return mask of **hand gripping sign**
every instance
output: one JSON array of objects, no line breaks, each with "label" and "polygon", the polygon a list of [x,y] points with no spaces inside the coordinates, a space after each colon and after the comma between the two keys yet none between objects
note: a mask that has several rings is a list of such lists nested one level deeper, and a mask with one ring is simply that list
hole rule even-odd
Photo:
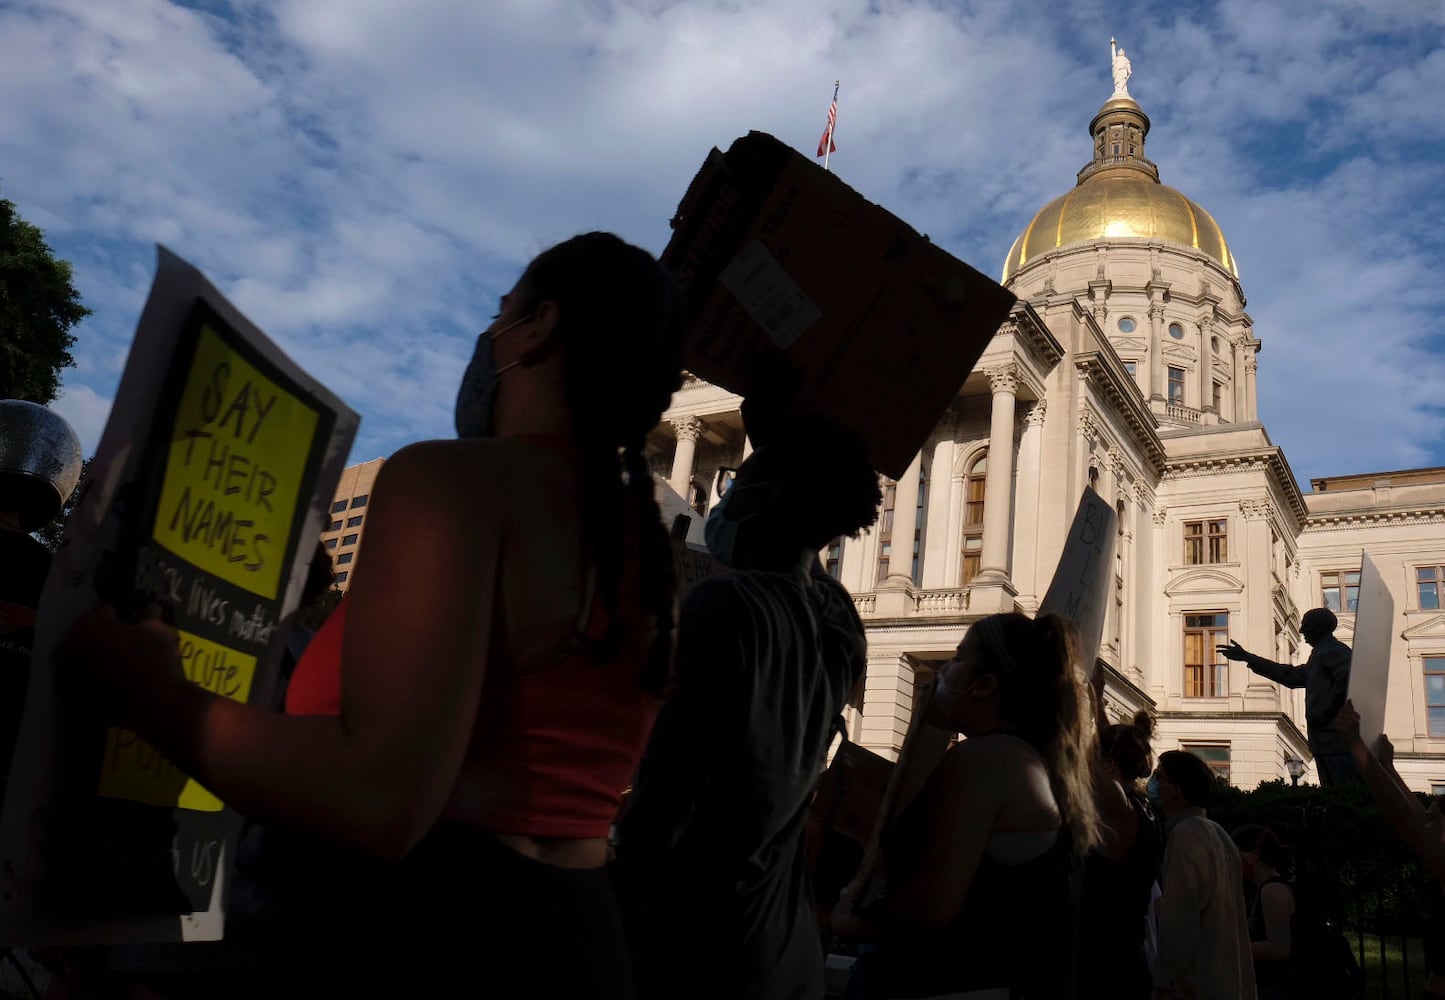
[{"label": "hand gripping sign", "polygon": [[188,264],[161,247],[156,275],[83,496],[72,515],[42,596],[30,689],[0,830],[0,939],[7,943],[52,944],[219,939],[222,893],[241,818],[132,731],[91,723],[56,677],[51,655],[74,619],[102,601],[126,608],[152,598],[167,604],[177,629],[183,667],[190,681],[239,702],[266,698],[282,652],[279,622],[297,606],[319,532],[359,421],[355,413],[290,360]]}]

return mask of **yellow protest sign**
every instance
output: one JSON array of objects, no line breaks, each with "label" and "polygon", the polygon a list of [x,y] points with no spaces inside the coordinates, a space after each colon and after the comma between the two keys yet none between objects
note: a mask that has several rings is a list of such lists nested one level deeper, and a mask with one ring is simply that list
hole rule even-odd
[{"label": "yellow protest sign", "polygon": [[[219,812],[224,805],[218,798],[166,759],[159,751],[130,730],[112,727],[107,733],[105,758],[97,791],[102,796],[150,804],[206,812]],[[214,693],[241,702],[247,700],[255,675],[258,658],[181,630],[179,634],[182,664],[188,680]]]},{"label": "yellow protest sign", "polygon": [[156,541],[204,571],[270,600],[276,598],[283,574],[285,549],[301,499],[299,491],[319,419],[315,410],[262,374],[208,325],[202,325],[173,426],[153,533]]}]

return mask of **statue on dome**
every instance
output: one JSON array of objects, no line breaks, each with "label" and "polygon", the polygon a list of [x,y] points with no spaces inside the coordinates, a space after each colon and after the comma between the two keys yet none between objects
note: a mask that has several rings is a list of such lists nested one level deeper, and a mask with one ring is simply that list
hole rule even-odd
[{"label": "statue on dome", "polygon": [[1113,97],[1129,97],[1127,89],[1127,82],[1132,74],[1132,68],[1123,48],[1116,45],[1116,40],[1111,37],[1112,72],[1114,85]]}]

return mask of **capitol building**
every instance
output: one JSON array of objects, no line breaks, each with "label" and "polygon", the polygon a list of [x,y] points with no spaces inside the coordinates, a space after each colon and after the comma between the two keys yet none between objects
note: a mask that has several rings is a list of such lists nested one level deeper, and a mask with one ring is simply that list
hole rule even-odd
[{"label": "capitol building", "polygon": [[[1224,227],[1187,195],[1164,184],[1145,149],[1151,121],[1118,76],[1114,94],[1090,121],[1091,155],[1068,190],[1038,210],[1011,245],[1000,280],[1019,300],[902,478],[887,482],[880,523],[859,538],[836,541],[822,554],[825,565],[851,592],[869,634],[866,693],[847,721],[855,740],[888,757],[902,745],[921,680],[947,660],[971,622],[997,611],[1035,612],[1053,573],[1082,490],[1090,484],[1118,513],[1113,590],[1100,656],[1107,665],[1107,710],[1120,718],[1146,707],[1157,720],[1155,749],[1191,749],[1239,788],[1287,776],[1291,761],[1311,761],[1304,734],[1303,691],[1288,691],[1217,655],[1214,646],[1232,639],[1275,660],[1303,663],[1309,652],[1298,631],[1301,612],[1322,605],[1338,611],[1340,639],[1351,645],[1362,552],[1367,551],[1392,592],[1395,606],[1385,726],[1397,749],[1397,768],[1413,789],[1445,791],[1445,469],[1350,473],[1314,480],[1306,493],[1258,417],[1257,366],[1265,342],[1299,333],[1255,328]],[[689,377],[649,442],[655,469],[672,506],[692,510],[695,530],[748,450],[735,395]]]}]

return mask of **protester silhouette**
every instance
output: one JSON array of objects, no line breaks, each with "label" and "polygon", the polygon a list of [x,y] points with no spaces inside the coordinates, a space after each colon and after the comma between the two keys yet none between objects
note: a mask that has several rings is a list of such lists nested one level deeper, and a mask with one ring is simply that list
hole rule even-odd
[{"label": "protester silhouette", "polygon": [[1317,608],[1304,613],[1300,625],[1301,636],[1313,647],[1304,666],[1277,663],[1245,650],[1237,641],[1216,647],[1227,659],[1242,661],[1253,671],[1288,688],[1305,688],[1307,735],[1322,787],[1359,780],[1359,773],[1341,737],[1332,724],[1347,695],[1349,685],[1351,650],[1333,635],[1339,621],[1328,608]]},{"label": "protester silhouette", "polygon": [[291,682],[286,716],[218,698],[184,681],[173,632],[153,619],[129,626],[105,607],[79,621],[63,649],[66,665],[104,692],[113,721],[136,730],[223,800],[268,825],[295,827],[397,864],[384,866],[317,915],[311,981],[280,984],[298,995],[450,995],[479,981],[523,981],[535,995],[630,996],[630,979],[618,913],[605,869],[608,825],[640,756],[670,670],[673,563],[642,446],[680,382],[681,322],[672,280],[650,255],[605,233],[567,240],[533,259],[478,342],[455,406],[459,439],[405,447],[385,464],[372,492],[364,561],[352,576],[347,596],[310,643]]},{"label": "protester silhouette", "polygon": [[1216,782],[1207,764],[1191,753],[1175,750],[1162,753],[1150,783],[1151,797],[1156,799],[1166,819],[1166,841],[1158,915],[1159,950],[1154,970],[1155,996],[1160,1000],[1183,998],[1190,1000],[1254,1000],[1256,993],[1248,929],[1242,893],[1242,867],[1238,850],[1226,832],[1208,817],[1204,808]]},{"label": "protester silhouette", "polygon": [[52,561],[51,551],[30,534],[53,519],[77,485],[82,471],[82,450],[76,433],[63,418],[38,404],[16,399],[0,400],[0,803],[3,803],[28,688],[36,620],[42,589]]},{"label": "protester silhouette", "polygon": [[1251,895],[1249,899],[1248,925],[1258,1000],[1294,1000],[1298,995],[1291,963],[1294,950],[1292,931],[1298,903],[1292,883],[1287,880],[1290,864],[1288,852],[1271,829],[1259,825],[1248,825],[1235,830],[1231,836],[1240,854],[1244,878]]},{"label": "protester silhouette", "polygon": [[1091,766],[1098,734],[1074,660],[1071,627],[1055,614],[1033,620],[1015,613],[988,616],[973,625],[940,675],[927,709],[929,722],[969,737],[951,747],[923,788],[881,840],[886,892],[860,912],[853,907],[862,882],[850,886],[834,913],[834,930],[845,939],[877,941],[877,946],[855,964],[849,997],[925,997],[974,990],[1005,990],[1016,1000],[1070,995],[1075,912],[1070,886],[1081,865],[1077,858],[1100,842]]},{"label": "protester silhouette", "polygon": [[1100,765],[1096,770],[1096,789],[1101,820],[1101,843],[1087,856],[1078,926],[1078,995],[1148,1000],[1152,993],[1150,931],[1150,905],[1158,882],[1163,851],[1162,826],[1140,785],[1153,770],[1151,740],[1153,725],[1148,712],[1141,709],[1129,723],[1108,724],[1102,709],[1102,688],[1105,675],[1101,665],[1094,673],[1100,733]]},{"label": "protester silhouette", "polygon": [[709,516],[706,535],[713,556],[734,571],[700,581],[686,595],[679,619],[675,686],[656,723],[619,831],[617,870],[641,998],[821,998],[823,958],[804,861],[803,832],[810,802],[842,708],[866,669],[865,633],[849,593],[820,567],[817,552],[833,538],[854,535],[875,520],[882,490],[857,436],[822,418],[793,418],[765,435],[767,442],[741,464],[734,483]]}]

